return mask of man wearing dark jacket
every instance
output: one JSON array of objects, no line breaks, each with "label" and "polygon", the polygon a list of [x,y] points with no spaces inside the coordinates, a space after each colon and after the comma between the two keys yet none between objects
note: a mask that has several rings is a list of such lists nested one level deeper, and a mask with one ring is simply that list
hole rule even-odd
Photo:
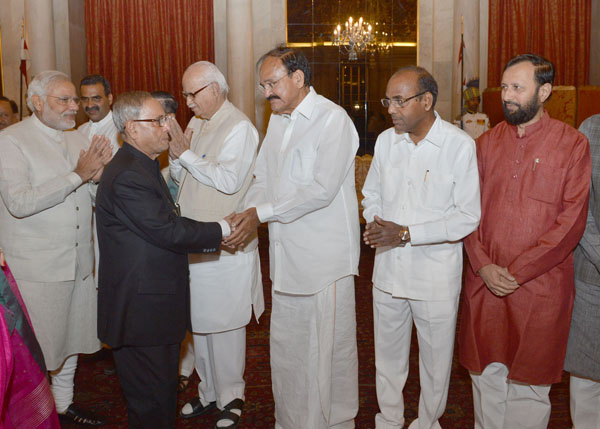
[{"label": "man wearing dark jacket", "polygon": [[230,234],[228,221],[201,223],[180,216],[160,172],[157,156],[169,147],[169,121],[160,103],[147,92],[123,93],[114,105],[113,112],[115,124],[123,139],[123,146],[104,171],[97,195],[96,207],[100,253],[98,311],[98,335],[101,341],[112,347],[119,379],[126,398],[131,428],[172,428],[175,424],[177,380],[180,344],[189,325],[189,293],[187,252],[213,252],[218,250],[222,237]]}]

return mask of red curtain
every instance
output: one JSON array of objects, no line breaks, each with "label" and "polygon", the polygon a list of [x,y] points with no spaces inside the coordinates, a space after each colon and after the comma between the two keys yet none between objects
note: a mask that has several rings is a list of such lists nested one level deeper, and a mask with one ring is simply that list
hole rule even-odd
[{"label": "red curtain", "polygon": [[554,63],[556,72],[554,85],[584,85],[589,83],[590,53],[591,0],[490,0],[489,5],[488,73],[488,87],[500,86],[503,68],[510,58],[518,54],[529,53],[538,53]]},{"label": "red curtain", "polygon": [[180,123],[185,127],[192,114],[186,106],[182,94],[181,78],[188,65],[200,60],[214,61],[213,0],[85,0],[85,9],[87,48],[87,65],[89,74],[103,74],[111,83],[114,96],[126,91],[139,90],[152,91],[161,90],[174,94],[180,105],[177,116]]}]

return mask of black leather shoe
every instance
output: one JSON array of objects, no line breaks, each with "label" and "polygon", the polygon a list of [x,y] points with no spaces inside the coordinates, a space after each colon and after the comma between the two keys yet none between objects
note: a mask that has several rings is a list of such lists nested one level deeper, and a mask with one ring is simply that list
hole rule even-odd
[{"label": "black leather shoe", "polygon": [[71,404],[68,408],[64,413],[58,413],[59,420],[66,423],[73,423],[81,425],[96,426],[100,426],[105,424],[105,420],[95,415],[88,411],[82,409],[75,404]]},{"label": "black leather shoe", "polygon": [[188,403],[192,408],[192,412],[188,413],[183,413],[183,408],[180,414],[182,418],[191,418],[205,414],[210,411],[216,407],[216,402],[214,401],[204,406],[201,402],[199,397],[195,397]]}]

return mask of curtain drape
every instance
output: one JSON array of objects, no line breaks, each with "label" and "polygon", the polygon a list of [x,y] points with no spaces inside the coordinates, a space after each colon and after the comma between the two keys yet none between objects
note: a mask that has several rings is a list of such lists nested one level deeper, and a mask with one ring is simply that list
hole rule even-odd
[{"label": "curtain drape", "polygon": [[510,58],[518,54],[533,53],[540,54],[554,63],[556,72],[554,85],[584,85],[589,83],[590,53],[591,0],[490,0],[489,5],[488,73],[488,88],[500,85],[503,68]]},{"label": "curtain drape", "polygon": [[185,104],[182,94],[181,78],[188,65],[201,60],[214,61],[213,0],[85,0],[85,11],[87,46],[87,65],[89,74],[102,74],[111,82],[113,94],[117,95],[123,92],[134,90],[154,91],[159,90],[166,91],[174,95],[179,103],[177,118],[184,128],[192,114]]}]

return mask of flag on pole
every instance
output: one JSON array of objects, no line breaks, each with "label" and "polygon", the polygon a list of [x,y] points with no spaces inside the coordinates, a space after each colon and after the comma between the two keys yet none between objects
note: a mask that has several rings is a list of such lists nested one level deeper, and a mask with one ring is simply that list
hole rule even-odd
[{"label": "flag on pole", "polygon": [[29,56],[28,49],[26,41],[24,37],[22,37],[21,42],[21,61],[20,68],[21,74],[22,74],[25,81],[25,84],[28,85],[27,64],[29,60]]}]

